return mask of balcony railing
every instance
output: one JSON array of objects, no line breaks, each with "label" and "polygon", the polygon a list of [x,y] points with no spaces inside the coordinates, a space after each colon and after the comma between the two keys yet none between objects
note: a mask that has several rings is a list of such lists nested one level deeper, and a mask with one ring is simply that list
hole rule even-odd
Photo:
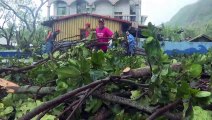
[{"label": "balcony railing", "polygon": [[[114,15],[114,18],[117,18],[123,20],[132,21],[136,21],[136,15]],[[68,15],[53,15],[55,16],[50,16],[50,18],[46,17],[43,19],[47,20],[51,20],[56,19],[67,16]]]},{"label": "balcony railing", "polygon": [[114,15],[114,18],[118,18],[123,20],[132,21],[136,21],[136,15]]}]

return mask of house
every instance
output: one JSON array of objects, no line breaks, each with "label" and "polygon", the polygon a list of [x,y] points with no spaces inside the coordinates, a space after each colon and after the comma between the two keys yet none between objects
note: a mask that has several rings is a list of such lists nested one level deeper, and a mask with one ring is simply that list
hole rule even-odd
[{"label": "house", "polygon": [[204,34],[200,35],[188,41],[191,42],[212,42],[212,38],[211,38],[208,36]]},{"label": "house", "polygon": [[[48,3],[48,18],[51,19],[57,19],[61,17],[62,16],[66,16],[85,13],[101,15],[113,18],[117,18],[122,20],[133,21],[137,22],[140,24],[144,23],[145,19],[146,21],[147,16],[141,16],[141,0],[49,0]],[[52,9],[53,6],[53,11]]]},{"label": "house", "polygon": [[[91,25],[91,29],[94,29],[98,27],[98,22],[99,18],[103,18],[105,21],[105,25],[109,28],[114,32],[124,32],[132,28],[132,22],[130,21],[110,17],[101,15],[86,13],[80,13],[82,14],[77,14],[61,17],[57,19],[54,19],[46,21],[43,22],[42,25],[52,28],[54,30],[59,29],[63,32],[57,36],[56,40],[65,40],[63,39],[70,40],[75,40],[82,39],[82,36],[78,36],[75,35],[80,35],[84,34],[85,30],[85,25],[86,23],[90,23]],[[139,25],[138,27],[141,28],[146,28],[146,26]],[[140,34],[137,36],[139,37]],[[72,36],[76,36],[76,37],[75,37]],[[140,33],[142,32],[138,32]]]}]

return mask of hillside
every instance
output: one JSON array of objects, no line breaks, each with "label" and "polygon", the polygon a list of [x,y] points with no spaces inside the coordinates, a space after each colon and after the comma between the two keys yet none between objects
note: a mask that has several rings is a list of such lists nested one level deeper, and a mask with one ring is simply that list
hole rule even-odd
[{"label": "hillside", "polygon": [[211,20],[212,20],[212,0],[199,0],[198,2],[190,5],[186,6],[183,8],[174,16],[173,17],[168,24],[171,25],[184,26],[189,25],[193,23],[194,24],[204,24]]}]

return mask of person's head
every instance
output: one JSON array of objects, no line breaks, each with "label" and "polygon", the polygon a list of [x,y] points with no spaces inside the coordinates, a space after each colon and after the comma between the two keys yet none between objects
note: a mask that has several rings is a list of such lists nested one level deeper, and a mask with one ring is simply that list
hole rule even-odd
[{"label": "person's head", "polygon": [[104,19],[101,18],[98,20],[99,24],[99,28],[102,29],[104,28]]},{"label": "person's head", "polygon": [[126,31],[126,34],[127,36],[130,35],[129,31]]},{"label": "person's head", "polygon": [[62,31],[60,29],[56,29],[56,31],[54,32],[60,33]]},{"label": "person's head", "polygon": [[90,28],[90,23],[86,23],[85,26],[86,29]]}]

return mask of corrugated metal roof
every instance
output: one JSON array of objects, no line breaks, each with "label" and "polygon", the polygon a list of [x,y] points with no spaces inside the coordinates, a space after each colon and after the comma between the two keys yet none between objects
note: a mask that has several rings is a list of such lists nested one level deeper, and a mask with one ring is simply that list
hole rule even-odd
[{"label": "corrugated metal roof", "polygon": [[200,35],[188,41],[190,42],[195,41],[197,39],[201,38],[205,38],[211,41],[212,41],[212,38],[211,38],[208,36],[204,34]]}]

